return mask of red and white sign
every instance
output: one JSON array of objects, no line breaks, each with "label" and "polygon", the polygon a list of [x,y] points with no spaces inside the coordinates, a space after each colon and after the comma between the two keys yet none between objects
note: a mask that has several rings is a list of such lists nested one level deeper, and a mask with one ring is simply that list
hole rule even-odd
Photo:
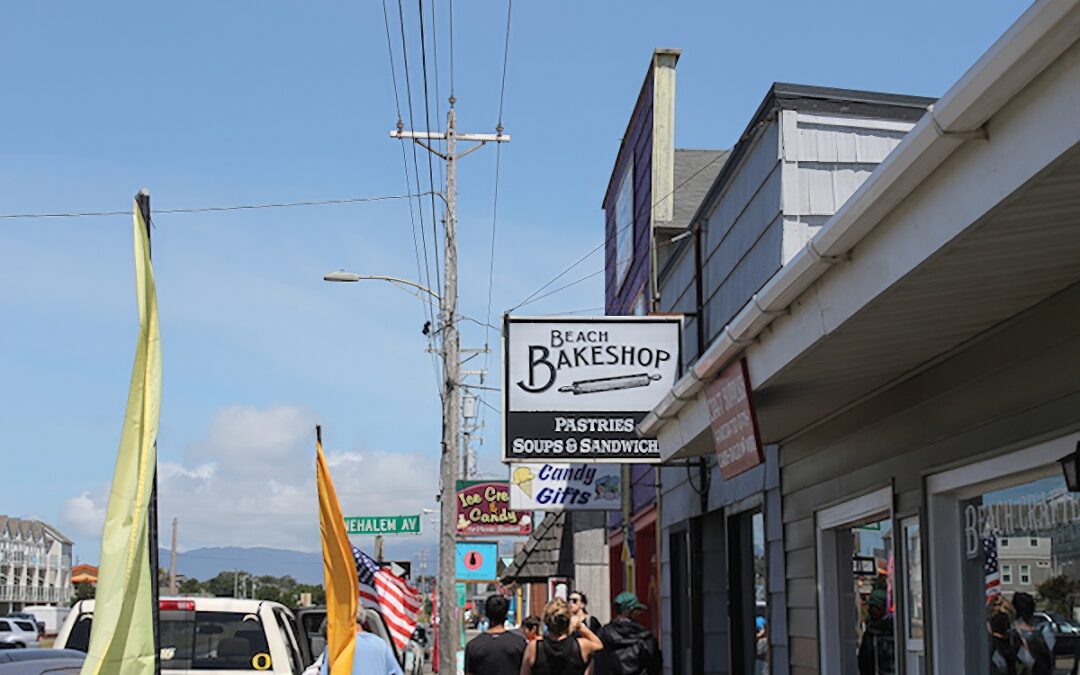
[{"label": "red and white sign", "polygon": [[763,462],[763,453],[751,396],[748,373],[745,358],[727,367],[706,391],[710,420],[720,471],[724,479],[729,479]]}]

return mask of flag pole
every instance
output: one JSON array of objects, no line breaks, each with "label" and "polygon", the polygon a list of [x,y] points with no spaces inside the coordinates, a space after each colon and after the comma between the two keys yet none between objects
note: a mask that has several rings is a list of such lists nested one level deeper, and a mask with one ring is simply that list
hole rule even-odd
[{"label": "flag pole", "polygon": [[[160,675],[161,671],[160,658],[160,637],[159,633],[160,611],[158,574],[159,566],[158,498],[158,479],[156,461],[155,462],[149,508],[148,507],[149,559],[151,584],[152,612],[153,617],[152,628],[154,651],[154,675]],[[152,260],[152,252],[150,194],[148,189],[142,188],[134,198],[140,210],[146,229],[148,248],[148,255]],[[155,461],[157,443],[155,438]]]}]

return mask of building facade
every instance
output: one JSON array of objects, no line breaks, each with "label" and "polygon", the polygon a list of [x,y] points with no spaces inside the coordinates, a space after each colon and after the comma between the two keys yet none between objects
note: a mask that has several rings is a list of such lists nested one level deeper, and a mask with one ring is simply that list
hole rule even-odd
[{"label": "building facade", "polygon": [[[1015,594],[1030,593],[1039,610],[1078,617],[1080,499],[1062,469],[1080,464],[1080,178],[1080,41],[1080,2],[1035,2],[945,95],[913,116],[872,116],[850,132],[831,128],[859,114],[782,106],[749,134],[766,148],[755,172],[754,149],[734,150],[719,184],[702,205],[718,250],[703,252],[704,263],[660,275],[660,311],[693,312],[703,319],[704,345],[662,403],[639,425],[642,434],[658,434],[665,461],[661,507],[667,537],[665,613],[703,628],[705,665],[697,669],[695,644],[664,632],[673,671],[755,673],[747,632],[754,630],[753,659],[763,655],[771,673],[856,675],[867,668],[907,675],[998,672],[1008,658],[987,627],[1008,628]],[[765,461],[727,480],[717,474],[707,392],[717,377],[744,362]],[[840,148],[859,148],[869,134],[885,153],[851,182]],[[915,108],[919,101],[854,92],[817,91],[825,99]],[[1053,672],[1072,672],[1076,655],[1057,653]],[[762,505],[761,524],[734,522],[757,503]],[[737,579],[752,579],[754,591],[733,600]],[[708,615],[726,590],[731,611]],[[752,601],[765,620],[751,625],[745,609]],[[833,203],[803,197],[804,184]],[[833,144],[823,139],[850,133],[854,138]],[[698,283],[691,300],[674,300]]]},{"label": "building facade", "polygon": [[52,526],[37,520],[29,520],[0,516],[0,615],[19,610],[25,605],[66,605],[72,596],[71,571],[72,567],[71,552],[73,543]]}]

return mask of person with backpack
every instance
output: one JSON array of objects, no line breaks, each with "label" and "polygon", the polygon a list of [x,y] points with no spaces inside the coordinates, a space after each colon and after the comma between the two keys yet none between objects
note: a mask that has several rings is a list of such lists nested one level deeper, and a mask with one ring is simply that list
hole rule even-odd
[{"label": "person with backpack", "polygon": [[636,620],[647,608],[633,592],[625,591],[615,597],[613,605],[615,617],[611,622],[602,628],[599,635],[604,647],[595,660],[593,675],[658,675],[662,668],[662,657],[657,638]]}]

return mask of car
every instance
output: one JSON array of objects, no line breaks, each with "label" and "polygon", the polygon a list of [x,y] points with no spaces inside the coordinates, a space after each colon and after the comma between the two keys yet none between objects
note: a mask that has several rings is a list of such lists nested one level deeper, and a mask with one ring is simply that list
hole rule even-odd
[{"label": "car", "polygon": [[36,647],[40,646],[37,625],[31,621],[15,618],[0,618],[0,642],[9,647],[19,648]]},{"label": "car", "polygon": [[[208,675],[243,670],[256,670],[283,675],[301,675],[304,668],[297,636],[295,617],[290,610],[276,602],[227,598],[195,598],[167,597],[160,600],[160,650],[162,675]],[[54,647],[88,651],[94,608],[93,599],[76,602],[67,616],[57,636]]]},{"label": "car", "polygon": [[37,629],[39,639],[45,635],[45,623],[37,619],[37,618],[34,614],[27,612],[13,612],[2,618],[18,619],[28,621],[34,624]]},{"label": "car", "polygon": [[1056,659],[1069,658],[1077,661],[1080,656],[1080,627],[1056,612],[1047,611],[1034,613],[1035,624],[1045,623],[1049,625],[1054,635],[1055,640],[1053,652]]},{"label": "car", "polygon": [[0,675],[77,675],[80,671],[86,655],[81,652],[65,649],[50,649],[16,650],[12,649],[0,652]]}]

